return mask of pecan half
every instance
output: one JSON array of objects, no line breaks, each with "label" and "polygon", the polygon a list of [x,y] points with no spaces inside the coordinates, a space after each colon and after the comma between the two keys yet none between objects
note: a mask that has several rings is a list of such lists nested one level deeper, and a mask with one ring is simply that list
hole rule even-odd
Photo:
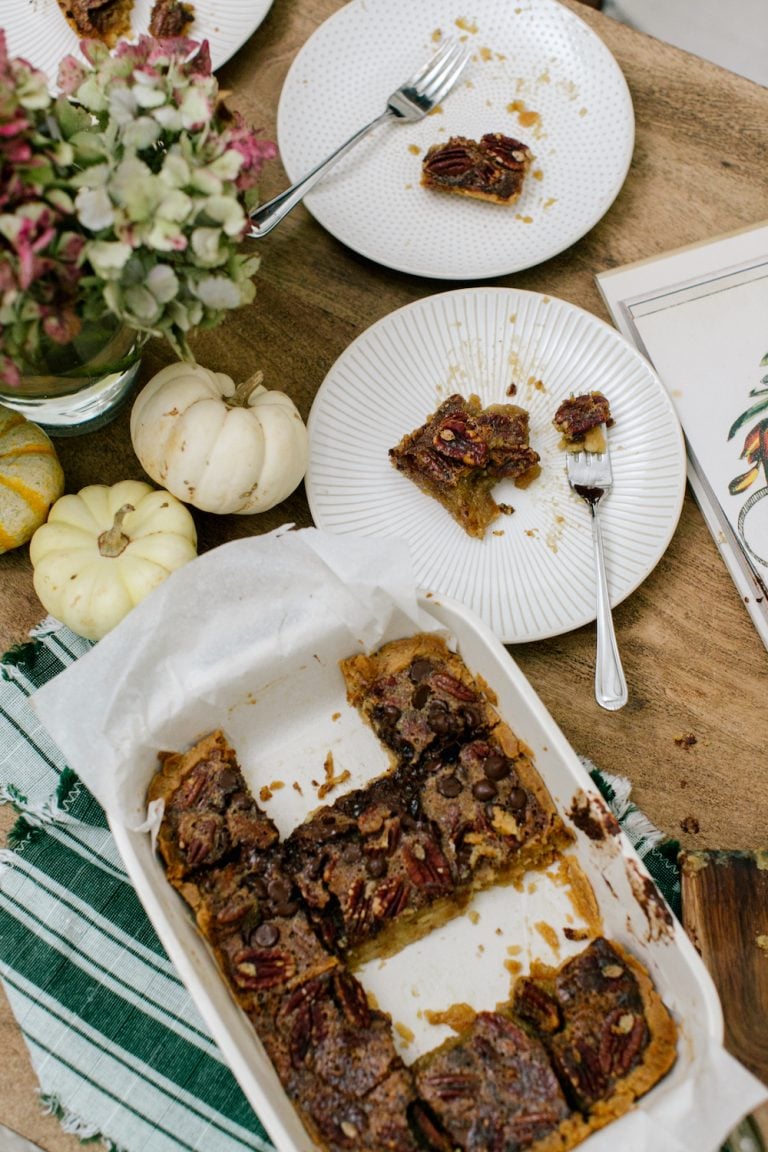
[{"label": "pecan half", "polygon": [[184,814],[179,822],[178,843],[186,858],[187,863],[192,867],[198,867],[206,863],[210,863],[221,854],[225,838],[222,817],[214,813],[202,813],[191,811]]},{"label": "pecan half", "polygon": [[557,1031],[561,1026],[561,1016],[558,1004],[548,993],[532,980],[528,978],[522,978],[515,987],[515,1011],[524,1020],[532,1025],[538,1032],[549,1034]]},{"label": "pecan half", "polygon": [[499,133],[481,136],[480,143],[487,153],[495,159],[501,166],[511,170],[519,170],[524,168],[528,160],[530,153],[526,145],[515,139]]},{"label": "pecan half", "polygon": [[429,151],[424,161],[424,168],[428,172],[442,178],[459,177],[470,171],[474,166],[476,159],[475,154],[466,146],[451,140],[443,147],[437,146]]},{"label": "pecan half", "polygon": [[643,1016],[617,1008],[606,1019],[600,1042],[599,1055],[600,1066],[605,1075],[616,1078],[623,1076],[634,1066],[647,1040],[647,1030]]},{"label": "pecan half", "polygon": [[449,863],[437,844],[432,840],[417,841],[412,847],[404,846],[402,854],[403,862],[409,877],[417,888],[441,891],[449,890],[453,885]]},{"label": "pecan half", "polygon": [[427,1092],[429,1096],[445,1101],[476,1095],[479,1085],[477,1076],[470,1072],[449,1071],[447,1072],[436,1072],[421,1078],[420,1087]]},{"label": "pecan half", "polygon": [[488,458],[488,444],[479,438],[473,422],[455,417],[449,417],[441,422],[432,441],[434,449],[448,459],[460,461],[469,466],[484,466]]},{"label": "pecan half", "polygon": [[385,880],[377,886],[372,901],[372,913],[376,920],[385,920],[394,919],[408,904],[410,888],[403,877],[394,876]]},{"label": "pecan half", "polygon": [[349,1023],[358,1028],[367,1028],[370,1022],[371,1012],[363,986],[346,969],[338,969],[333,972],[333,988],[336,999]]},{"label": "pecan half", "polygon": [[434,675],[432,680],[433,686],[461,701],[468,702],[475,701],[477,696],[475,691],[448,673],[440,672]]},{"label": "pecan half", "polygon": [[233,958],[235,982],[242,988],[253,990],[266,990],[288,982],[296,973],[295,959],[288,953],[273,949],[256,949],[248,947],[239,951]]}]

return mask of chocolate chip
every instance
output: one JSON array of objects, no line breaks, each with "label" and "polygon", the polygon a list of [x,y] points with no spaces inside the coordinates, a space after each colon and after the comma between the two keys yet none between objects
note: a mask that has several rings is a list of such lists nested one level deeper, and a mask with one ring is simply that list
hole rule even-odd
[{"label": "chocolate chip", "polygon": [[480,709],[477,705],[469,704],[465,704],[459,709],[459,713],[465,725],[468,729],[475,730],[480,726],[482,717]]},{"label": "chocolate chip", "polygon": [[425,683],[421,683],[416,688],[413,693],[411,701],[413,707],[419,709],[423,708],[429,699],[432,693],[430,686]]},{"label": "chocolate chip", "polygon": [[487,779],[476,781],[472,789],[473,796],[480,801],[488,801],[494,798],[497,794],[497,790],[493,782]]},{"label": "chocolate chip", "polygon": [[376,710],[383,721],[392,725],[396,724],[401,715],[401,711],[395,704],[383,704]]},{"label": "chocolate chip", "polygon": [[366,860],[366,869],[369,875],[373,878],[379,878],[383,876],[387,869],[386,861],[383,855],[379,853],[375,853],[368,856]]},{"label": "chocolate chip", "polygon": [[295,901],[286,901],[286,902],[275,905],[274,910],[276,915],[287,918],[294,916],[298,910],[298,903]]},{"label": "chocolate chip", "polygon": [[422,681],[433,671],[433,665],[428,659],[417,659],[411,665],[409,671],[410,679],[415,683]]},{"label": "chocolate chip", "polygon": [[483,763],[483,769],[484,773],[489,780],[498,781],[507,777],[510,773],[510,765],[506,758],[499,753],[491,753]]},{"label": "chocolate chip", "polygon": [[276,877],[267,884],[267,892],[271,900],[278,904],[287,902],[291,896],[292,888],[291,882],[286,877]]},{"label": "chocolate chip", "polygon": [[513,787],[510,791],[507,801],[507,806],[515,811],[521,811],[526,807],[527,801],[527,793],[522,787]]},{"label": "chocolate chip", "polygon": [[219,773],[217,783],[222,790],[226,792],[231,792],[237,790],[240,785],[240,780],[237,773],[232,768],[225,768]]},{"label": "chocolate chip", "polygon": [[439,735],[449,733],[454,730],[454,721],[449,712],[446,705],[441,701],[433,701],[430,705],[427,714],[426,721],[427,725],[434,733]]},{"label": "chocolate chip", "polygon": [[439,793],[447,798],[452,798],[458,796],[462,790],[462,784],[458,777],[454,775],[442,776],[436,786]]},{"label": "chocolate chip", "polygon": [[280,935],[278,927],[274,924],[270,922],[263,922],[252,934],[251,939],[252,943],[260,947],[267,948],[273,947],[277,942]]},{"label": "chocolate chip", "polygon": [[454,741],[446,744],[441,753],[441,759],[444,764],[454,763],[459,760],[462,747],[458,742]]},{"label": "chocolate chip", "polygon": [[267,886],[261,878],[250,874],[246,879],[246,884],[248,888],[257,898],[264,899],[267,895]]},{"label": "chocolate chip", "polygon": [[360,845],[356,841],[352,841],[344,846],[340,855],[345,863],[354,863],[360,859],[361,851]]}]

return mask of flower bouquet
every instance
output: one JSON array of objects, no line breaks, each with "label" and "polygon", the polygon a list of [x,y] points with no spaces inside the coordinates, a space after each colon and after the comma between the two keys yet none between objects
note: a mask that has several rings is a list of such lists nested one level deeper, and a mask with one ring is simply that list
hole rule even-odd
[{"label": "flower bouquet", "polygon": [[261,138],[225,106],[212,73],[208,46],[185,39],[157,40],[143,35],[136,43],[120,42],[112,52],[96,40],[82,42],[83,62],[65,57],[58,72],[59,95],[50,93],[46,76],[21,59],[9,59],[4,34],[0,29],[0,388],[7,394],[26,375],[50,370],[51,351],[72,349],[107,320],[127,327],[141,339],[165,336],[179,357],[191,359],[188,337],[192,329],[214,327],[228,311],[252,301],[258,257],[240,252],[263,163],[276,155],[275,144]]}]

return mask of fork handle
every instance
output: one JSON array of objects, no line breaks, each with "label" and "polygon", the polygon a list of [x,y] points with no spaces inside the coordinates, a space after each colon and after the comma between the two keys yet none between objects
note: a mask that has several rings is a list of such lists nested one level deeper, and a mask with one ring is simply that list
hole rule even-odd
[{"label": "fork handle", "polygon": [[252,225],[247,235],[251,238],[261,238],[267,234],[289,214],[338,161],[371,131],[380,124],[391,118],[393,114],[388,109],[363,127],[298,181],[267,203],[254,209],[250,214]]},{"label": "fork handle", "polygon": [[595,681],[595,693],[597,704],[610,711],[620,710],[628,701],[628,692],[615,634],[609,596],[605,564],[601,524],[597,503],[591,505],[593,536],[597,579],[596,604],[596,625],[597,639]]}]

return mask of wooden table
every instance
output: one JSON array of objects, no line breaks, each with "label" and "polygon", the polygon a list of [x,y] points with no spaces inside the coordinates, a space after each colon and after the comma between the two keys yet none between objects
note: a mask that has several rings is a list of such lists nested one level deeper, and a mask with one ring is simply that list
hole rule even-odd
[{"label": "wooden table", "polygon": [[[573,746],[603,768],[631,778],[634,799],[657,826],[689,848],[765,848],[768,837],[768,784],[761,724],[768,692],[768,656],[724,567],[697,507],[688,495],[674,539],[652,574],[614,613],[630,691],[629,705],[616,715],[599,710],[593,695],[594,628],[588,626],[554,639],[510,649]],[[573,0],[564,0],[609,46],[629,82],[637,120],[635,155],[625,185],[607,215],[590,233],[556,259],[493,283],[554,294],[608,319],[594,281],[594,273],[760,221],[768,215],[768,90],[638,33]],[[461,284],[413,278],[369,263],[330,237],[302,206],[263,242],[256,304],[197,342],[200,362],[239,378],[260,364],[267,385],[289,392],[306,419],[316,389],[339,354],[362,330],[398,306]],[[276,0],[265,22],[219,75],[245,117],[274,138],[278,94],[293,57],[318,25],[341,5],[341,0]],[[16,1026],[5,1004],[0,1015],[0,1122],[54,1152],[82,1147],[39,1111],[35,1082]],[[127,411],[100,433],[56,441],[71,492],[87,484],[142,476],[130,444]],[[27,549],[0,556],[0,648],[22,640],[44,614],[32,588]],[[196,515],[202,550],[291,520],[301,527],[311,522],[302,488],[283,505],[257,518]],[[167,348],[151,346],[142,368],[142,382],[172,358]],[[263,179],[264,199],[285,186],[285,172],[275,163]],[[9,827],[13,814],[0,808],[1,827]],[[695,743],[676,742],[681,735],[694,735]]]}]

